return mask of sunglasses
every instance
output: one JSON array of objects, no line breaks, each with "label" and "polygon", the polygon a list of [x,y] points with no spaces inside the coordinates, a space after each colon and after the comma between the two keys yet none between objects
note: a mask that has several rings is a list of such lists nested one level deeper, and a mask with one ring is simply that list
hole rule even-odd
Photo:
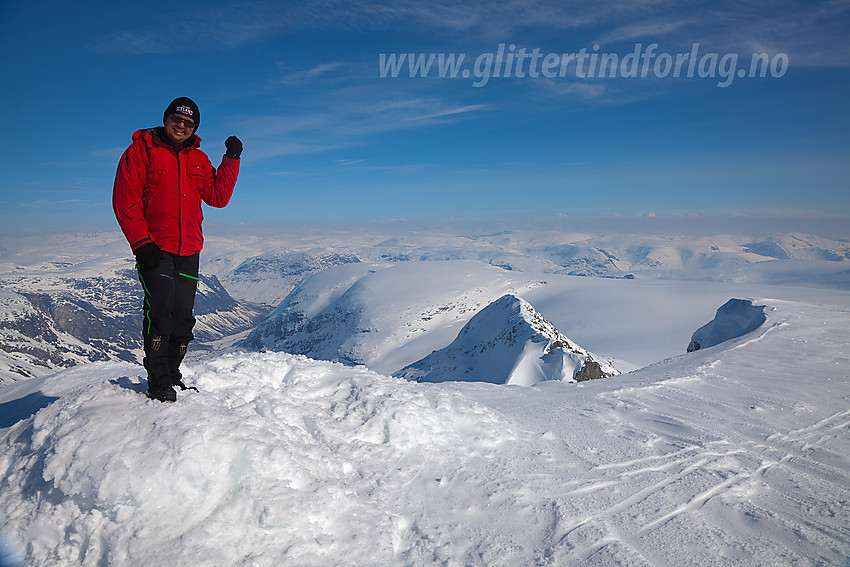
[{"label": "sunglasses", "polygon": [[169,117],[170,121],[176,124],[182,124],[191,129],[195,129],[196,125],[193,121],[185,118],[181,118],[179,115],[174,114]]}]

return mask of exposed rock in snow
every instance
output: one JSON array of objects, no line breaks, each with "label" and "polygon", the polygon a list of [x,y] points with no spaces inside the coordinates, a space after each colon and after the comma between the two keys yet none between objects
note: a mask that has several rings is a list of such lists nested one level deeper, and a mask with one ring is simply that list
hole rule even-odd
[{"label": "exposed rock in snow", "polygon": [[424,382],[477,381],[502,384],[531,385],[545,381],[581,381],[612,376],[620,373],[611,363],[591,354],[561,333],[524,299],[511,294],[506,294],[477,313],[463,328],[455,340],[448,346],[399,371],[396,375],[409,380]]},{"label": "exposed rock in snow", "polygon": [[[57,294],[52,297],[45,294],[22,294],[0,289],[0,384],[55,372],[60,369],[87,362],[115,359],[93,345],[87,344],[74,336],[75,327],[81,319],[95,325],[101,322],[85,311],[65,296]],[[122,338],[117,332],[112,341],[117,345]],[[88,317],[79,317],[80,312]]]},{"label": "exposed rock in snow", "polygon": [[694,332],[687,350],[689,352],[716,345],[725,341],[742,336],[756,329],[765,322],[764,305],[754,305],[752,301],[747,299],[731,299],[718,309],[714,319]]}]

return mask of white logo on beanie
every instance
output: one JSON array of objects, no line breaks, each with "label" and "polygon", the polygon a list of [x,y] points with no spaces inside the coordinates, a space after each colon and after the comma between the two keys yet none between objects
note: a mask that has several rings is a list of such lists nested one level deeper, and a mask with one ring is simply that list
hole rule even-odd
[{"label": "white logo on beanie", "polygon": [[175,112],[190,116],[194,116],[194,114],[191,108],[187,106],[183,105],[176,107]]}]

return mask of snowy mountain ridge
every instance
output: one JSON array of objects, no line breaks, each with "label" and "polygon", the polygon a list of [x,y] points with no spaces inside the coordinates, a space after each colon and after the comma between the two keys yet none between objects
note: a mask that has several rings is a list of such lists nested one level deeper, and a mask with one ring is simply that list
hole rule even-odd
[{"label": "snowy mountain ridge", "polygon": [[465,261],[421,262],[408,261],[394,264],[349,264],[335,267],[306,278],[239,346],[246,349],[283,351],[318,359],[365,365],[377,371],[389,374],[450,343],[464,323],[478,311],[505,293],[534,289],[544,283],[534,280],[516,279],[508,272],[479,262]]},{"label": "snowy mountain ridge", "polygon": [[[833,301],[822,289],[774,288],[758,284],[577,277],[558,274],[512,271],[473,261],[441,261],[381,263],[352,263],[334,267],[307,277],[246,338],[238,347],[256,351],[282,351],[348,364],[362,364],[382,374],[394,374],[451,344],[473,316],[501,297],[509,293],[531,303],[562,335],[596,355],[594,360],[615,360],[614,366],[623,372],[683,352],[694,329],[704,324],[719,305],[731,297],[771,296],[807,300],[818,298]],[[848,293],[836,290],[834,299],[841,304],[847,301]],[[501,329],[508,316],[493,325]]]},{"label": "snowy mountain ridge", "polygon": [[[57,323],[49,314],[38,308],[24,295],[0,289],[0,373],[0,384],[22,378],[28,378],[86,362],[115,359],[94,346],[80,340],[58,328]],[[67,316],[60,316],[60,321],[67,322]]]},{"label": "snowy mountain ridge", "polygon": [[393,375],[417,382],[480,381],[492,383],[530,386],[545,381],[578,382],[612,376],[620,373],[611,362],[595,356],[572,341],[559,331],[525,300],[512,294],[506,294],[474,315],[451,344],[406,367]]}]

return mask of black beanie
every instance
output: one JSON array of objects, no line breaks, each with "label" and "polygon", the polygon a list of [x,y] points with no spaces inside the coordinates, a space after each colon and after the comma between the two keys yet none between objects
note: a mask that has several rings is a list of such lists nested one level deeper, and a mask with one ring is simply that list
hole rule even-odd
[{"label": "black beanie", "polygon": [[200,123],[200,113],[198,107],[193,100],[187,97],[178,97],[171,102],[165,111],[163,117],[163,123],[165,123],[172,114],[178,113],[192,118],[196,125],[196,130]]}]

